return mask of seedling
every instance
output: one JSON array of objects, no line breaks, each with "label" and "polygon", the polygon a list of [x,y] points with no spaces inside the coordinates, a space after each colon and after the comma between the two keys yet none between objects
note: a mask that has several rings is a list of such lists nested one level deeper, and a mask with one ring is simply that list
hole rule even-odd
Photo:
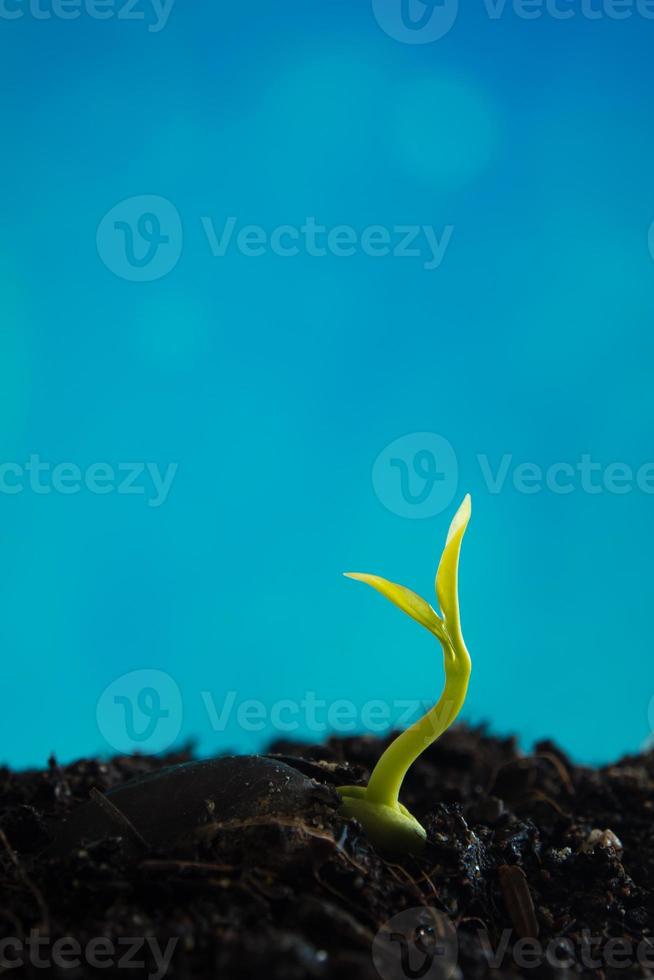
[{"label": "seedling", "polygon": [[396,738],[381,756],[374,769],[367,786],[343,786],[338,789],[343,801],[340,812],[359,821],[371,840],[380,850],[395,853],[419,852],[425,845],[426,833],[422,825],[399,801],[399,793],[406,773],[415,760],[453,723],[465,700],[472,665],[461,631],[458,596],[458,565],[462,539],[471,515],[471,497],[467,494],[451,523],[436,575],[435,586],[441,613],[440,617],[429,603],[410,590],[373,574],[345,573],[349,577],[369,584],[433,634],[442,645],[444,657],[445,683],[440,699],[422,718]]},{"label": "seedling", "polygon": [[[261,756],[242,756],[200,760],[160,769],[118,786],[105,795],[94,791],[91,801],[78,807],[62,825],[51,846],[52,854],[66,854],[86,841],[117,835],[123,838],[126,853],[139,854],[151,848],[192,846],[232,820],[282,819],[324,801],[322,784],[280,758]],[[437,637],[443,647],[446,682],[441,698],[427,714],[392,743],[377,762],[367,786],[340,786],[340,814],[357,819],[380,851],[396,853],[418,852],[424,845],[427,833],[415,817],[399,802],[399,792],[406,773],[418,756],[452,724],[465,699],[470,674],[470,659],[464,643],[460,625],[457,580],[461,542],[470,517],[470,499],[467,495],[451,524],[436,576],[436,591],[442,616],[414,592],[376,576],[354,573],[348,576],[370,584]]]}]

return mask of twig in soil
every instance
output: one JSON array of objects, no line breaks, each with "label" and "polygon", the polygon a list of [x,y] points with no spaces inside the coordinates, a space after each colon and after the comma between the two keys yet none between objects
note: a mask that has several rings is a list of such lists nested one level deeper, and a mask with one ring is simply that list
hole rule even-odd
[{"label": "twig in soil", "polygon": [[368,870],[359,864],[348,854],[343,845],[343,833],[338,840],[330,833],[312,826],[299,819],[286,819],[275,817],[264,816],[238,820],[234,819],[208,824],[203,828],[204,834],[213,834],[217,829],[226,830],[243,829],[258,826],[268,826],[283,827],[299,831],[311,838],[324,841],[332,845],[337,853],[361,874],[366,875]]},{"label": "twig in soil", "polygon": [[[427,898],[418,886],[418,883],[408,871],[400,865],[390,863],[386,861],[386,866],[396,880],[401,884],[408,883],[416,897],[422,905],[427,905]],[[404,882],[397,872],[401,873],[405,880]],[[432,888],[434,887],[432,882]]]},{"label": "twig in soil", "polygon": [[180,872],[193,871],[200,873],[229,873],[238,869],[233,865],[193,861],[154,859],[141,861],[138,868],[148,871],[158,871],[165,872],[176,871]]},{"label": "twig in soil", "polygon": [[89,794],[91,798],[118,827],[127,831],[138,844],[145,850],[150,850],[148,843],[126,815],[121,811],[103,794],[98,789],[94,787]]},{"label": "twig in soil", "polygon": [[0,829],[0,842],[5,849],[14,868],[18,877],[34,898],[39,908],[41,915],[41,923],[39,924],[38,931],[49,935],[50,927],[50,921],[49,910],[41,892],[32,881],[22,865],[16,853],[11,846],[3,830]]},{"label": "twig in soil", "polygon": [[358,905],[352,901],[350,897],[342,893],[338,889],[324,881],[320,875],[318,870],[313,869],[313,876],[320,886],[322,888],[339,899],[347,905],[359,915],[364,916],[369,915],[369,909],[364,906]]},{"label": "twig in soil", "polygon": [[537,939],[539,932],[539,924],[536,918],[534,904],[525,874],[519,867],[511,865],[503,865],[498,868],[499,879],[505,905],[510,917],[513,927],[520,938],[528,938]]},{"label": "twig in soil", "polygon": [[553,808],[559,815],[568,820],[572,819],[570,814],[564,811],[551,797],[539,790],[531,790],[516,801],[516,806],[519,806],[523,803],[533,800],[538,800],[547,804]]},{"label": "twig in soil", "polygon": [[575,796],[575,789],[568,771],[564,764],[555,754],[547,752],[543,752],[538,754],[535,758],[540,758],[544,760],[549,761],[556,770],[563,784],[566,788],[570,796]]},{"label": "twig in soil", "polygon": [[510,760],[504,763],[493,770],[487,786],[486,793],[491,794],[496,784],[500,773],[504,770],[513,767],[525,769],[529,764],[538,760],[542,760],[550,763],[554,768],[569,796],[575,796],[575,789],[569,774],[563,763],[552,753],[543,752],[537,754],[525,756]]},{"label": "twig in soil", "polygon": [[430,876],[426,871],[423,871],[420,877],[415,881],[416,885],[420,885],[423,881],[427,883],[431,892],[436,899],[440,901],[440,897],[437,890],[435,885]]}]

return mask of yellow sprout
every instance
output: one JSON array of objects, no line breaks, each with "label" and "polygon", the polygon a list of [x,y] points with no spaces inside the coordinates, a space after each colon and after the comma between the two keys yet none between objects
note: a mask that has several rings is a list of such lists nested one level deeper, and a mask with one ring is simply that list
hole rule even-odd
[{"label": "yellow sprout", "polygon": [[426,833],[423,827],[399,801],[399,792],[407,771],[420,754],[452,724],[465,701],[471,670],[470,657],[465,645],[461,629],[458,596],[458,566],[462,540],[471,515],[470,495],[466,495],[450,526],[446,542],[437,571],[435,585],[441,616],[426,601],[410,590],[374,575],[346,572],[349,577],[369,584],[432,633],[442,645],[444,657],[445,683],[440,699],[426,715],[397,737],[381,756],[374,769],[367,786],[346,786],[338,788],[343,801],[340,812],[359,821],[372,841],[380,850],[388,852],[419,852],[425,844]]}]

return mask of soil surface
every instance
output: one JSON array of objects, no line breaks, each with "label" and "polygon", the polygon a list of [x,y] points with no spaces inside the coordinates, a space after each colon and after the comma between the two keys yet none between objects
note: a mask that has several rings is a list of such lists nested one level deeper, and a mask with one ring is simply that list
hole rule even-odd
[{"label": "soil surface", "polygon": [[[377,980],[507,977],[654,977],[654,752],[628,758],[601,770],[575,766],[551,743],[541,743],[526,757],[511,739],[491,738],[482,730],[459,727],[447,733],[413,766],[404,785],[403,801],[428,830],[428,845],[422,857],[389,860],[376,853],[357,824],[339,818],[336,785],[364,783],[387,741],[369,737],[335,738],[320,746],[277,741],[264,762],[229,762],[225,768],[176,770],[175,786],[193,785],[180,793],[164,773],[121,791],[127,781],[191,759],[187,752],[165,758],[121,757],[59,766],[53,759],[46,771],[17,772],[0,769],[0,974],[19,977],[161,976],[256,980]],[[190,801],[173,821],[182,798]]]}]

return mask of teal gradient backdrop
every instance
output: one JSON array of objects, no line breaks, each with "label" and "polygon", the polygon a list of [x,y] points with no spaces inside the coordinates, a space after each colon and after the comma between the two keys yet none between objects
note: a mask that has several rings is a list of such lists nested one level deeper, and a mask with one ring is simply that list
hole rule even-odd
[{"label": "teal gradient backdrop", "polygon": [[[649,735],[648,707],[654,693],[651,560],[654,531],[652,390],[654,263],[647,238],[654,214],[651,58],[654,24],[637,11],[622,21],[568,4],[575,16],[526,19],[509,4],[494,18],[482,2],[467,4],[445,37],[411,44],[385,31],[383,4],[348,0],[194,4],[176,0],[163,27],[143,1],[143,20],[80,14],[71,20],[6,0],[0,22],[1,179],[0,526],[1,761],[23,766],[119,749],[130,703],[136,732],[163,717],[163,734],[145,749],[196,738],[201,752],[257,749],[277,734],[326,736],[310,719],[306,701],[351,700],[358,729],[364,702],[435,698],[442,680],[438,645],[383,600],[339,575],[347,568],[383,574],[431,598],[435,567],[450,517],[464,492],[473,494],[473,516],[461,561],[461,604],[474,673],[464,717],[520,736],[525,746],[551,736],[582,761],[607,760],[640,747]],[[32,457],[80,468],[151,463],[127,492],[105,472],[105,492],[49,482],[24,468]],[[410,255],[376,254],[360,237],[375,225],[395,249],[399,226],[431,229],[443,252],[435,258],[421,230]],[[328,229],[347,226],[340,243],[312,246],[300,230],[310,217]],[[176,466],[166,499],[157,499],[149,472],[162,474]],[[236,232],[221,256],[212,247],[231,216]],[[575,468],[590,455],[593,483]],[[257,226],[250,239],[235,237],[247,225]],[[506,480],[493,483],[504,457]]]}]

